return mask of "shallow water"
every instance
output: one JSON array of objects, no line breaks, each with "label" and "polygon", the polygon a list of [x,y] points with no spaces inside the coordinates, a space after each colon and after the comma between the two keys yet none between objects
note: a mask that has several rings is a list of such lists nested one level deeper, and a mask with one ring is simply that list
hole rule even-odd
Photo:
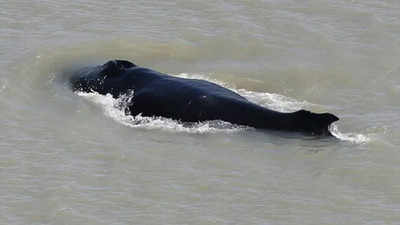
[{"label": "shallow water", "polygon": [[[100,3],[96,1],[0,1],[0,224],[400,224],[400,64],[400,4],[395,1],[309,1],[305,3],[290,1],[113,1]],[[129,117],[116,108],[121,100],[95,94],[72,93],[67,84],[67,71],[85,65],[98,65],[115,58],[122,58],[175,76],[204,79],[216,82],[237,92],[254,102],[281,111],[292,111],[302,108],[318,112],[330,112],[341,117],[331,129],[337,138],[320,138],[291,133],[260,131],[217,121],[188,125],[163,118]]]}]

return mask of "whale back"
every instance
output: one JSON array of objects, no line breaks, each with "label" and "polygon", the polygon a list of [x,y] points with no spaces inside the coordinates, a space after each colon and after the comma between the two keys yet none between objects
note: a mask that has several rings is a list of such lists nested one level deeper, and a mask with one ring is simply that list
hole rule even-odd
[{"label": "whale back", "polygon": [[133,115],[142,114],[146,116],[162,116],[183,121],[194,122],[209,120],[219,120],[262,129],[270,129],[300,132],[318,135],[332,135],[329,130],[330,125],[340,119],[334,115],[329,113],[319,114],[304,110],[300,110],[292,113],[284,113],[272,110],[250,102],[242,96],[228,89],[216,84],[202,80],[175,77],[149,69],[137,66],[127,60],[112,60],[100,66],[86,68],[70,77],[70,85],[74,91],[91,92],[96,92],[100,94],[110,94],[116,98],[127,93],[133,92],[132,104],[129,110]]}]

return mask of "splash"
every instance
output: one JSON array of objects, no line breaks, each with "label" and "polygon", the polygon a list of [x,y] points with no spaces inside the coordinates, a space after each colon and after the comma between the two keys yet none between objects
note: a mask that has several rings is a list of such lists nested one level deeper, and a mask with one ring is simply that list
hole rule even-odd
[{"label": "splash", "polygon": [[340,132],[337,126],[333,124],[332,124],[330,128],[331,133],[336,137],[343,141],[346,141],[358,144],[364,144],[370,142],[371,138],[362,134],[350,133],[344,133]]},{"label": "splash", "polygon": [[283,112],[290,112],[298,110],[305,108],[310,107],[311,104],[305,101],[301,102],[282,95],[271,93],[263,93],[250,91],[242,89],[240,89],[236,91],[244,97],[250,101],[271,109]]},{"label": "splash", "polygon": [[313,104],[303,101],[301,102],[296,100],[279,94],[271,93],[263,93],[251,91],[243,89],[237,89],[236,87],[218,80],[215,80],[203,75],[199,74],[194,74],[182,73],[174,76],[183,78],[196,79],[200,79],[215,83],[231,90],[241,95],[247,99],[252,102],[271,109],[283,112],[290,112],[313,106]]}]

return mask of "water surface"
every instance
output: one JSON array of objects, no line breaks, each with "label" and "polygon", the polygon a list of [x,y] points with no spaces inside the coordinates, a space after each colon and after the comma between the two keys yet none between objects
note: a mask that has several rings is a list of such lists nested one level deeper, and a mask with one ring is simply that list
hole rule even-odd
[{"label": "water surface", "polygon": [[[400,224],[400,75],[399,71],[400,51],[400,4],[395,1],[310,1],[303,3],[292,1],[103,1],[0,1],[0,224]],[[318,112],[330,112],[341,117],[333,128],[336,138],[318,138],[298,134],[256,130],[217,121],[188,125],[162,118],[129,117],[115,107],[121,100],[95,94],[72,93],[67,85],[65,72],[84,65],[98,65],[115,58],[126,59],[139,65],[177,76],[204,79],[218,83],[239,93],[254,102],[280,111],[293,111],[302,108]]]}]

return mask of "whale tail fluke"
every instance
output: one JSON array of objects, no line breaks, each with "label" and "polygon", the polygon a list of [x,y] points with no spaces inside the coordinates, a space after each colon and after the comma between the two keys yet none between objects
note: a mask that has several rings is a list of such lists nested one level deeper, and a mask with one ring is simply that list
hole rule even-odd
[{"label": "whale tail fluke", "polygon": [[305,132],[310,133],[315,135],[332,136],[331,132],[329,130],[330,125],[334,122],[339,120],[340,119],[336,116],[332,114],[328,113],[321,113],[321,114],[308,111],[304,110],[300,110],[293,113],[294,115],[294,119],[293,124],[295,129]]}]

